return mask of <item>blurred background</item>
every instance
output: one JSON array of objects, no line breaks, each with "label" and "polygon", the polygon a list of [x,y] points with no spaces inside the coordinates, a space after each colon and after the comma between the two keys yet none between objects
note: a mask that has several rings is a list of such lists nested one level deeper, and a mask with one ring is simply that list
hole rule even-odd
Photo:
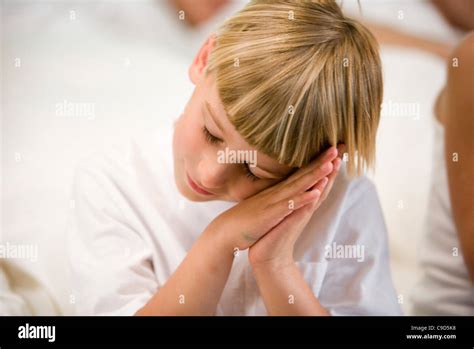
[{"label": "blurred background", "polygon": [[[0,243],[31,246],[29,257],[0,259],[0,314],[72,314],[74,298],[67,269],[65,232],[74,203],[69,195],[75,163],[90,153],[131,136],[144,134],[169,125],[180,115],[193,89],[188,77],[188,67],[200,46],[217,25],[244,5],[245,0],[143,0],[139,1],[1,1],[1,177],[1,220]],[[359,18],[375,28],[379,25],[430,41],[433,51],[388,42],[381,47],[385,82],[384,107],[378,135],[377,166],[372,176],[378,189],[389,233],[393,278],[404,312],[410,314],[410,292],[418,277],[417,250],[423,231],[430,180],[433,139],[433,103],[444,82],[446,50],[460,40],[462,33],[431,1],[399,0],[344,0],[341,7],[348,15]]]}]

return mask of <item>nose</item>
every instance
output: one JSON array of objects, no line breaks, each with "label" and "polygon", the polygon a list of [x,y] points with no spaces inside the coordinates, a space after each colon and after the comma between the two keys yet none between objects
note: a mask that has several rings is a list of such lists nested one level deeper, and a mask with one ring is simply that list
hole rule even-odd
[{"label": "nose", "polygon": [[218,163],[216,157],[208,157],[201,160],[198,166],[199,179],[202,185],[203,186],[211,190],[217,189],[217,190],[221,189],[224,185],[226,181],[226,177],[230,166],[228,164],[224,164]]}]

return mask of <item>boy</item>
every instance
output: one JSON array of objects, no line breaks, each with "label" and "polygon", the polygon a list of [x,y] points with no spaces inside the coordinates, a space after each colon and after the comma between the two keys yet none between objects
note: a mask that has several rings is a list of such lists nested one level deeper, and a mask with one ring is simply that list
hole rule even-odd
[{"label": "boy", "polygon": [[[369,32],[357,22],[344,17],[335,1],[252,1],[223,25],[217,35],[211,35],[198,53],[189,70],[190,79],[197,87],[176,124],[172,140],[165,131],[148,144],[141,141],[106,158],[100,157],[79,168],[76,177],[76,225],[71,238],[74,279],[77,285],[77,304],[79,313],[157,315],[368,315],[400,313],[390,276],[385,226],[374,186],[364,177],[351,178],[373,162],[382,94],[381,66],[375,41]],[[219,160],[223,151],[255,155],[255,163]],[[343,148],[347,151],[348,166],[339,173]]]}]

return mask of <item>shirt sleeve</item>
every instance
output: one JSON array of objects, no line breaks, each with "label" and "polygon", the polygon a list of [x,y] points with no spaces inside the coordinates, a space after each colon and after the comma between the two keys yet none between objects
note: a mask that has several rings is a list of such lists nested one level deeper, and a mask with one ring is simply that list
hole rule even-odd
[{"label": "shirt sleeve", "polygon": [[377,194],[374,186],[368,179],[364,178],[357,183],[351,190],[351,200],[342,214],[340,223],[331,245],[326,246],[328,254],[328,266],[320,296],[320,301],[329,311],[333,315],[402,315],[395,290],[391,278],[386,227]]},{"label": "shirt sleeve", "polygon": [[0,314],[3,316],[19,316],[32,315],[31,311],[22,297],[11,289],[7,273],[4,272],[3,267],[3,262],[0,258]]},{"label": "shirt sleeve", "polygon": [[73,291],[71,301],[75,306],[78,315],[133,315],[152,297],[158,287],[153,268],[151,247],[140,234],[134,219],[133,205],[127,195],[127,190],[115,179],[126,174],[118,168],[98,166],[79,165],[74,175],[73,195],[74,211],[69,232],[69,252]]}]

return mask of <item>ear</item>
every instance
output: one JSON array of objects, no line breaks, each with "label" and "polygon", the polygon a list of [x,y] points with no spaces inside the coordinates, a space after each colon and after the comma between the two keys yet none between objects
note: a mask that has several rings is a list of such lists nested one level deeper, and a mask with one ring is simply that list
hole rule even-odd
[{"label": "ear", "polygon": [[215,34],[211,34],[206,41],[202,46],[195,57],[189,69],[189,75],[190,79],[195,86],[203,74],[205,69],[207,65],[208,58],[213,48],[215,43],[216,36]]}]

